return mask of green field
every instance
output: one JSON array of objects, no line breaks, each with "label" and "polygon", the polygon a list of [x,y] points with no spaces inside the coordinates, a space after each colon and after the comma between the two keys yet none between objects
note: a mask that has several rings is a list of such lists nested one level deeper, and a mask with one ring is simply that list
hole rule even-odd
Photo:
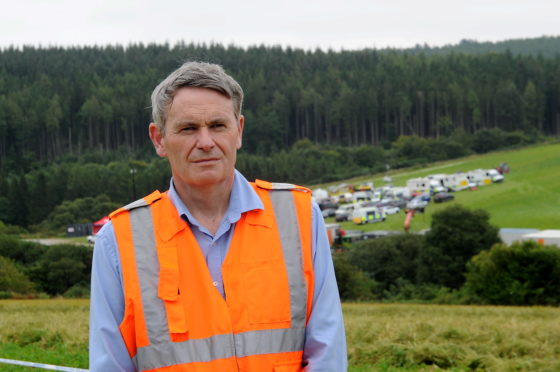
[{"label": "green field", "polygon": [[[560,309],[541,307],[501,307],[383,304],[343,304],[349,352],[350,372],[458,371],[519,372],[547,372],[560,371]],[[87,368],[88,300],[69,300],[56,299],[52,300],[0,300],[0,358],[22,360],[83,368]],[[37,370],[29,368],[4,365],[0,364],[0,370],[9,372]]]},{"label": "green field", "polygon": [[[457,371],[522,372],[560,372],[560,308],[518,307],[359,304],[343,304],[351,372]],[[480,168],[493,168],[506,161],[511,169],[504,183],[485,186],[476,191],[463,191],[455,193],[455,202],[473,208],[482,208],[490,213],[492,223],[500,227],[560,229],[560,144],[550,144],[509,151],[504,151],[429,165],[423,168],[402,170],[348,181],[357,184],[364,181],[374,181],[376,186],[385,185],[381,178],[390,174],[395,185],[404,185],[407,179],[437,173],[450,173]],[[14,359],[83,368],[87,368],[88,320],[89,300],[0,300],[0,358]],[[404,213],[388,217],[386,222],[357,227],[351,223],[344,223],[343,227],[349,229],[368,229],[401,230],[404,219]],[[430,227],[431,216],[434,212],[450,204],[429,204],[425,214],[418,214],[413,221],[411,230],[416,231]],[[34,369],[0,364],[0,371],[37,371]]]},{"label": "green field", "polygon": [[[51,299],[53,300],[0,300],[0,358],[11,359],[82,368],[88,368],[88,334],[89,312],[89,300]],[[39,371],[38,369],[0,364],[0,371],[6,372],[19,371]]]},{"label": "green field", "polygon": [[[454,201],[438,204],[430,203],[423,214],[417,214],[413,220],[411,231],[417,231],[429,228],[432,213],[452,203],[459,203],[470,208],[483,209],[490,213],[491,223],[501,228],[521,228],[556,229],[560,228],[560,162],[560,144],[556,143],[468,157],[429,165],[421,168],[402,170],[344,181],[347,183],[358,184],[365,181],[373,181],[376,187],[386,185],[381,179],[386,175],[392,176],[394,186],[405,186],[407,179],[439,173],[452,173],[480,168],[494,168],[503,162],[507,162],[511,170],[503,183],[483,186],[476,191],[464,191],[456,192]],[[403,212],[389,216],[385,222],[359,226],[348,221],[341,226],[346,229],[379,230],[402,230],[405,216]],[[319,186],[324,187],[342,182]],[[326,222],[335,222],[333,218]]]}]

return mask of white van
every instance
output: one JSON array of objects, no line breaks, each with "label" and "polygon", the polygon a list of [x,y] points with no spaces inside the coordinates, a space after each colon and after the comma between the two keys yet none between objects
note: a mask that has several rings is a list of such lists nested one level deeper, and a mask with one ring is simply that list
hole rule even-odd
[{"label": "white van", "polygon": [[411,198],[411,194],[408,188],[404,187],[390,187],[383,191],[383,198],[398,199],[407,199]]},{"label": "white van", "polygon": [[352,215],[352,219],[355,224],[361,224],[377,222],[385,221],[386,217],[382,209],[377,207],[373,206],[371,207],[365,207],[356,209]]},{"label": "white van", "polygon": [[443,184],[448,190],[455,191],[460,191],[469,188],[469,181],[466,174],[461,172],[450,175],[446,175],[443,180]]},{"label": "white van", "polygon": [[493,183],[496,183],[503,182],[504,178],[505,177],[501,174],[495,169],[488,169],[486,173],[488,177],[492,180]]},{"label": "white van", "polygon": [[491,184],[492,182],[491,178],[490,178],[485,170],[479,169],[478,169],[471,171],[467,172],[467,178],[469,181],[477,186],[481,186]]},{"label": "white van", "polygon": [[354,203],[365,202],[363,201],[368,201],[372,200],[373,194],[373,192],[369,191],[357,191],[353,193],[351,198]]},{"label": "white van", "polygon": [[426,178],[416,178],[412,179],[407,180],[407,188],[412,195],[430,195],[430,179]]},{"label": "white van", "polygon": [[351,203],[353,204],[346,204],[340,205],[336,211],[335,212],[335,221],[337,222],[341,222],[350,220],[355,209],[360,208],[360,204],[356,203]]}]

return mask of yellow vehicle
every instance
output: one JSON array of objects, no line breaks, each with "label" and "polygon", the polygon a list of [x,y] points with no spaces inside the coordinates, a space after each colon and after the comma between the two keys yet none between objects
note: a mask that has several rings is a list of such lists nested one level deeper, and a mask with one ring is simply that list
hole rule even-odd
[{"label": "yellow vehicle", "polygon": [[384,212],[378,207],[373,206],[371,207],[365,207],[357,209],[353,212],[353,217],[352,219],[355,224],[364,224],[369,223],[380,222],[385,221],[386,217]]}]

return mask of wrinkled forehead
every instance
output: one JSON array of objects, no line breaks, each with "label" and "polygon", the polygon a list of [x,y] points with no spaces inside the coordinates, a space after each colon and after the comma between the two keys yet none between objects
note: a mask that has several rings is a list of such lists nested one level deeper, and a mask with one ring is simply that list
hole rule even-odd
[{"label": "wrinkled forehead", "polygon": [[[186,104],[193,107],[219,103],[225,107],[223,108],[231,109],[232,113],[236,116],[235,102],[227,93],[221,90],[212,88],[204,87],[182,86],[175,91],[171,97],[171,101],[168,106],[168,113],[177,100],[178,96],[182,104]],[[186,96],[187,100],[184,99]]]},{"label": "wrinkled forehead", "polygon": [[230,121],[236,117],[234,105],[232,99],[224,95],[217,91],[205,88],[184,87],[177,90],[167,110],[167,121],[171,120],[175,122],[181,121],[199,121],[212,122],[220,120],[223,121]]}]

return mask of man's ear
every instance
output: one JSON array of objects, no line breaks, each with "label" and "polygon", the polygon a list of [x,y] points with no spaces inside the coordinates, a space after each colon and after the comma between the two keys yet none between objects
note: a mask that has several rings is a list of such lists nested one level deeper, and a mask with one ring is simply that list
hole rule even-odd
[{"label": "man's ear", "polygon": [[165,148],[164,141],[164,136],[160,129],[158,125],[154,123],[150,123],[149,128],[149,135],[152,142],[155,148],[157,154],[161,157],[166,157],[167,155]]},{"label": "man's ear", "polygon": [[242,144],[242,139],[244,124],[244,116],[242,115],[240,115],[238,125],[238,139],[237,148],[238,150],[241,148]]}]

